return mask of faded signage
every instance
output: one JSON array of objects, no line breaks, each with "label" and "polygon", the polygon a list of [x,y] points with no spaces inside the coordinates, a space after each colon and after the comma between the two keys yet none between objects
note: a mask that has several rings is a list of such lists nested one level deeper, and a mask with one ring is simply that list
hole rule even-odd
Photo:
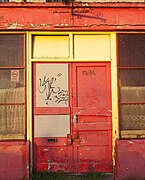
[{"label": "faded signage", "polygon": [[19,70],[11,70],[11,81],[15,81],[18,82],[19,80]]}]

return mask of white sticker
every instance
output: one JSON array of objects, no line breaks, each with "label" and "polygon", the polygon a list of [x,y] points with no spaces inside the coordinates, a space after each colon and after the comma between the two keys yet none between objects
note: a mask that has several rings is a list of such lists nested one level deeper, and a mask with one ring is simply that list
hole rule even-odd
[{"label": "white sticker", "polygon": [[19,79],[19,70],[11,70],[11,81],[17,81],[18,83]]}]

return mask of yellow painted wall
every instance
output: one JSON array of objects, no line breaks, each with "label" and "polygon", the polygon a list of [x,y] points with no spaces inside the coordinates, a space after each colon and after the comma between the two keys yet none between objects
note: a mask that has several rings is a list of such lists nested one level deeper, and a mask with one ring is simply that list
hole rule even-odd
[{"label": "yellow painted wall", "polygon": [[[112,98],[112,150],[113,162],[115,165],[114,151],[115,153],[115,140],[119,137],[118,126],[118,105],[117,74],[116,51],[116,33],[112,32],[100,33],[102,32],[46,32],[28,32],[27,35],[27,135],[27,139],[32,142],[32,94],[33,96],[32,85],[32,63],[35,62],[111,62],[111,76]],[[32,156],[32,143],[31,144],[31,168],[33,163]],[[57,52],[57,50],[59,47],[61,51]],[[49,41],[52,45],[52,46],[48,43]]]}]

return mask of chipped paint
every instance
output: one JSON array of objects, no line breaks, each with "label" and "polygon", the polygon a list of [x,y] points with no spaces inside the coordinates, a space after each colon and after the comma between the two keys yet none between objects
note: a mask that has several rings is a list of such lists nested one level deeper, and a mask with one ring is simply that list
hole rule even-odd
[{"label": "chipped paint", "polygon": [[23,179],[28,180],[29,178],[29,142],[21,141],[23,142],[13,141],[7,141],[5,142],[0,142],[0,168],[0,179],[6,180],[11,179],[11,180],[18,179]]},{"label": "chipped paint", "polygon": [[65,6],[60,3],[58,7],[52,3],[46,4],[34,3],[34,5],[29,5],[25,3],[21,4],[22,3],[7,3],[7,6],[0,6],[1,11],[0,12],[0,29],[22,29],[20,30],[36,29],[53,30],[59,28],[70,30],[73,29],[79,30],[86,29],[99,30],[99,29],[103,30],[107,30],[114,29],[112,30],[125,29],[145,29],[145,10],[144,12],[145,4],[143,3],[100,3],[73,3],[73,5],[69,5]]},{"label": "chipped paint", "polygon": [[47,170],[50,171],[51,165],[50,164],[50,160],[47,160],[48,165]]},{"label": "chipped paint", "polygon": [[[35,169],[38,170],[60,171],[81,173],[82,172],[89,172],[91,168],[95,172],[113,172],[112,159],[112,141],[111,112],[108,118],[107,109],[111,109],[111,97],[110,66],[110,62],[102,62],[98,63],[74,63],[69,72],[73,72],[73,79],[72,81],[68,73],[68,82],[73,81],[74,86],[69,86],[71,92],[75,93],[71,100],[72,102],[77,100],[79,103],[74,102],[70,107],[74,110],[68,113],[71,118],[70,126],[71,132],[67,133],[62,136],[57,136],[57,141],[48,141],[49,136],[36,136],[34,133],[34,143],[36,147],[34,150],[35,165]],[[91,69],[94,73],[93,79],[91,73],[84,88],[84,82],[87,75],[82,72],[89,70],[87,69]],[[103,102],[96,105],[96,101],[94,102],[94,97],[96,94],[96,90],[99,102]],[[35,99],[38,96],[35,96],[37,84],[36,83],[36,79],[34,79],[34,95]],[[54,112],[56,118],[58,112],[61,110],[60,107],[55,107]],[[35,69],[38,63],[36,62],[34,65],[34,72],[33,77],[37,76],[37,69]],[[90,104],[88,109],[88,96],[89,92],[91,94],[89,100]],[[39,114],[43,115],[44,111],[42,107]],[[50,64],[45,62],[45,67],[49,67]],[[102,73],[104,75],[103,84],[101,77]],[[34,101],[34,107],[36,107],[36,99]],[[92,38],[98,38],[97,34]],[[95,116],[96,111],[100,113]],[[105,94],[102,98],[102,91]],[[88,34],[86,38],[91,38]],[[35,128],[36,121],[34,121],[34,126]],[[94,80],[96,82],[94,86],[93,84]],[[49,117],[50,116],[49,111],[47,111]],[[88,163],[90,164],[90,168],[88,168]],[[67,111],[63,112],[68,115]],[[103,152],[108,152],[107,155]],[[93,42],[91,40],[89,44]],[[74,88],[78,86],[78,89]],[[99,118],[99,120],[96,124],[96,122]],[[92,164],[96,164],[93,167]],[[102,38],[105,36],[103,34]],[[55,127],[54,131],[57,129]],[[102,160],[100,163],[100,158]],[[47,149],[48,151],[44,150]]]},{"label": "chipped paint", "polygon": [[144,152],[145,146],[145,141],[144,139],[141,139],[137,140],[131,140],[133,141],[127,140],[116,140],[116,175],[115,179],[117,180],[130,179],[145,179],[145,173],[144,169],[145,165],[145,150]]}]

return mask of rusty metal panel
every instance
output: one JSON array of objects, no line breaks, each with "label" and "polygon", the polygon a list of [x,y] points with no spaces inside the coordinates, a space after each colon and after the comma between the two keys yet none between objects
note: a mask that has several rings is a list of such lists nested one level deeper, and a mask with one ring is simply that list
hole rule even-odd
[{"label": "rusty metal panel", "polygon": [[145,173],[144,169],[145,165],[145,150],[144,152],[145,146],[145,140],[141,139],[143,140],[117,140],[116,143],[116,180],[133,179],[145,179]]},{"label": "rusty metal panel", "polygon": [[69,5],[65,5],[61,3],[55,4],[57,3],[46,3],[40,4],[42,3],[27,4],[23,3],[23,5],[20,3],[6,3],[6,6],[2,3],[0,6],[1,11],[0,12],[0,29],[5,29],[35,30],[91,30],[106,30],[139,29],[145,29],[145,10],[144,12],[145,4],[143,3],[89,3],[83,2],[85,3],[75,3]]},{"label": "rusty metal panel", "polygon": [[28,180],[29,178],[29,142],[21,142],[13,141],[15,142],[10,141],[6,142],[0,142],[0,179],[5,180],[9,180],[9,179],[13,180],[20,179]]}]

